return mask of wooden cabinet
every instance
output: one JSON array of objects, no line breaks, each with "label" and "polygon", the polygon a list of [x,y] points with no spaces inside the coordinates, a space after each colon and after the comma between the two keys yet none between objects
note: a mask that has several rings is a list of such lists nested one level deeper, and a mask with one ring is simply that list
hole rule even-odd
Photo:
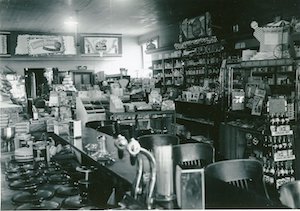
[{"label": "wooden cabinet", "polygon": [[219,123],[220,125],[221,112],[220,105],[218,104],[209,105],[207,104],[196,102],[190,102],[177,100],[175,101],[176,113],[176,123],[184,125],[188,131],[190,131],[192,135],[202,135],[210,139],[214,140],[217,145],[219,133],[218,133]]}]

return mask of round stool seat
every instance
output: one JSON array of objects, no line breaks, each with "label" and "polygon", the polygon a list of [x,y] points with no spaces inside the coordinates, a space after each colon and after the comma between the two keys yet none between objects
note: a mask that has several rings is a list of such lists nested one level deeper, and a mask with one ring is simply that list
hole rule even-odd
[{"label": "round stool seat", "polygon": [[84,206],[86,207],[82,207],[78,210],[98,210],[101,208],[94,206]]},{"label": "round stool seat", "polygon": [[55,194],[59,197],[66,197],[73,196],[79,194],[79,190],[78,187],[72,186],[60,186],[62,187],[58,187],[56,190],[56,193]]},{"label": "round stool seat", "polygon": [[52,198],[54,195],[55,194],[51,191],[47,190],[37,190],[37,191],[32,193],[28,192],[23,192],[18,194],[14,196],[13,195],[12,201],[19,204],[24,203],[34,203],[43,200]]},{"label": "round stool seat", "polygon": [[77,196],[73,196],[66,198],[63,202],[63,207],[67,209],[78,209],[83,207],[92,206],[91,202],[88,200],[83,200],[81,196],[79,195],[75,195]]},{"label": "round stool seat", "polygon": [[49,181],[49,183],[54,184],[66,184],[70,182],[70,176],[69,176],[66,174],[59,174],[57,175],[53,174],[55,175],[50,175],[48,179]]},{"label": "round stool seat", "polygon": [[9,186],[11,189],[16,190],[27,190],[32,189],[33,186],[38,186],[46,182],[47,178],[48,177],[42,176],[38,178],[31,178],[27,180],[19,179],[21,180],[16,180],[10,183]]},{"label": "round stool seat", "polygon": [[15,166],[16,165],[9,167],[5,170],[6,174],[16,173],[28,170],[34,170],[34,166],[31,164],[25,164],[27,165]]},{"label": "round stool seat", "polygon": [[6,176],[8,180],[16,180],[28,178],[38,176],[39,174],[40,173],[32,170],[28,170],[24,172],[10,173],[6,175]]},{"label": "round stool seat", "polygon": [[28,203],[21,205],[16,208],[16,210],[55,210],[60,208],[60,204],[58,202],[52,201],[40,201],[42,202],[34,203]]}]

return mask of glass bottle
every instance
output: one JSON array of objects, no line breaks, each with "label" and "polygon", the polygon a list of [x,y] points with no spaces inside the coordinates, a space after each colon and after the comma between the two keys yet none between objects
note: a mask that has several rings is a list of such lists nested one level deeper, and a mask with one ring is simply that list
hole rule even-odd
[{"label": "glass bottle", "polygon": [[281,184],[281,178],[282,180],[281,175],[280,166],[279,161],[276,165],[276,188],[279,188]]},{"label": "glass bottle", "polygon": [[271,185],[275,184],[274,183],[275,171],[275,166],[274,162],[271,161],[271,166],[269,171],[270,173],[269,172],[270,177],[270,181],[269,179]]},{"label": "glass bottle", "polygon": [[275,136],[273,137],[269,136],[273,139],[273,143],[274,153],[276,153],[279,147],[277,140],[277,137]]},{"label": "glass bottle", "polygon": [[272,114],[270,116],[270,124],[271,126],[275,126],[275,116],[276,115]]},{"label": "glass bottle", "polygon": [[283,147],[282,142],[282,136],[278,136],[277,140],[278,146],[278,150],[282,150]]},{"label": "glass bottle", "polygon": [[285,115],[283,112],[280,117],[280,121],[281,125],[285,125],[286,121]]},{"label": "glass bottle", "polygon": [[290,180],[291,181],[295,181],[294,172],[293,166],[291,161],[289,168]]},{"label": "glass bottle", "polygon": [[286,136],[282,136],[282,150],[284,150],[284,152],[287,148]]},{"label": "glass bottle", "polygon": [[266,183],[270,183],[270,175],[269,174],[270,170],[269,172],[270,166],[269,160],[265,160],[267,161],[264,163],[264,170],[263,168],[265,181]]},{"label": "glass bottle", "polygon": [[276,113],[275,116],[275,126],[279,126],[280,124],[280,119],[279,114]]},{"label": "glass bottle", "polygon": [[293,148],[292,137],[293,136],[289,135],[287,137],[287,155],[288,157],[293,155]]}]

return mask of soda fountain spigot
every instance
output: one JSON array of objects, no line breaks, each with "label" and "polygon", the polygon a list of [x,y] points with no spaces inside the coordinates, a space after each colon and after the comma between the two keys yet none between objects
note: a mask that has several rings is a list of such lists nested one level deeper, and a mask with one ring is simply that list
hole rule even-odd
[{"label": "soda fountain spigot", "polygon": [[132,194],[133,194],[134,199],[138,199],[138,196],[142,194],[143,193],[142,188],[141,182],[142,182],[143,165],[143,161],[140,155],[144,155],[149,161],[150,165],[151,176],[149,184],[149,190],[144,192],[148,193],[147,194],[146,199],[147,209],[151,209],[152,207],[153,201],[153,197],[154,189],[156,181],[156,162],[154,156],[147,150],[141,147],[138,141],[133,138],[131,139],[130,143],[128,143],[125,137],[120,135],[119,135],[115,142],[116,147],[123,152],[126,148],[129,153],[131,157],[133,157],[137,159],[138,169]]},{"label": "soda fountain spigot", "polygon": [[127,140],[124,136],[120,135],[119,134],[115,140],[115,146],[117,147],[118,151],[118,156],[121,160],[123,158],[124,154],[124,149],[125,151],[127,144],[128,146],[128,142]]},{"label": "soda fountain spigot", "polygon": [[[150,177],[149,191],[147,191],[147,195],[148,193],[146,200],[147,208],[150,209],[152,208],[153,200],[153,195],[156,179],[156,163],[155,159],[151,153],[147,150],[141,147],[138,141],[133,138],[132,138],[130,143],[128,144],[127,149],[130,155],[133,156],[137,156],[138,154],[142,154],[149,160],[150,164],[151,178]],[[135,185],[134,196],[135,196],[140,192],[141,192],[139,187],[140,187],[141,180],[141,176],[139,175],[140,171],[143,171],[140,169],[138,171],[138,178],[140,177],[140,179],[138,179]],[[140,158],[139,157],[138,161],[140,168],[143,166],[142,163],[142,159]]]}]

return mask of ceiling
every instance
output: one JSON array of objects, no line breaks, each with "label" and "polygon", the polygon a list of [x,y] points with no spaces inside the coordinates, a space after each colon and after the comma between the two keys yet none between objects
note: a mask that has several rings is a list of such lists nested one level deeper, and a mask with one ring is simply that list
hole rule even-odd
[{"label": "ceiling", "polygon": [[22,31],[45,32],[57,33],[58,32],[70,32],[70,29],[63,23],[70,15],[77,19],[79,23],[78,28],[78,33],[118,33],[130,36],[137,36],[172,25],[176,25],[186,17],[194,17],[208,11],[212,14],[212,20],[213,24],[221,26],[226,30],[230,31],[233,24],[240,24],[240,28],[250,28],[249,24],[251,20],[256,20],[262,23],[271,22],[272,18],[279,15],[289,19],[293,16],[300,18],[300,0],[0,0],[0,31]]}]

